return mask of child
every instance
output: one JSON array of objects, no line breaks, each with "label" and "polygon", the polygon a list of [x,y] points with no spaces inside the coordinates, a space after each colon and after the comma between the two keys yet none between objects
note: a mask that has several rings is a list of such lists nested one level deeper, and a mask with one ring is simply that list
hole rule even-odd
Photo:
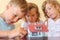
[{"label": "child", "polygon": [[[35,23],[36,22],[37,23],[37,22],[40,22],[39,17],[40,17],[40,13],[39,14],[38,7],[36,6],[36,4],[33,3],[28,3],[28,11],[25,17],[25,22],[22,22],[21,27],[22,27],[26,29],[28,28],[27,25],[28,23]],[[27,24],[26,23],[27,23]],[[26,24],[26,25],[25,24]],[[24,25],[25,25],[25,26]],[[27,28],[26,28],[27,27]]]},{"label": "child", "polygon": [[48,40],[60,40],[60,4],[55,0],[47,0],[43,3],[42,8],[42,9],[45,15],[48,19],[47,20],[48,31],[47,35],[48,33]]},{"label": "child", "polygon": [[[28,25],[31,24],[35,24],[40,23],[38,24],[42,24],[44,23],[40,20],[39,19],[40,15],[37,5],[33,3],[28,3],[28,11],[25,18],[25,22],[22,22],[21,27],[27,30],[28,32],[28,36],[30,34],[29,31]],[[45,35],[43,34],[42,33],[43,36],[42,37]],[[39,40],[38,38],[37,40]],[[29,40],[30,40],[30,39],[29,38]],[[33,38],[33,40],[34,40],[34,39]]]},{"label": "child", "polygon": [[[18,21],[19,19],[23,18],[27,11],[27,4],[25,0],[11,0],[7,6],[6,10],[1,14],[0,15],[0,37],[7,37],[12,38],[19,35],[21,36],[22,36],[22,35],[18,33],[20,33],[19,30],[20,32],[20,27],[18,30],[16,27],[16,30],[13,24],[14,23]],[[23,33],[22,31],[22,34],[25,35],[26,33],[27,32]],[[5,40],[5,39],[4,38],[4,40]]]}]

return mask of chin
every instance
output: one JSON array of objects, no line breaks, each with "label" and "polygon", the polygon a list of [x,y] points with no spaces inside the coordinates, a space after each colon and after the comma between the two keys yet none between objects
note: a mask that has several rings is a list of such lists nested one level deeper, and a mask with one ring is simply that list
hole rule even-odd
[{"label": "chin", "polygon": [[8,24],[13,24],[13,22],[9,22]]}]

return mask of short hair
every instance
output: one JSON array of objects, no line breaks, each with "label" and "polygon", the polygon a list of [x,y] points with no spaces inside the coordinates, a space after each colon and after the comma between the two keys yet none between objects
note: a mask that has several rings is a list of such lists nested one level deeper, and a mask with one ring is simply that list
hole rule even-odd
[{"label": "short hair", "polygon": [[24,12],[27,12],[27,4],[26,0],[12,0],[9,2],[11,5],[18,6],[24,10]]},{"label": "short hair", "polygon": [[44,1],[42,5],[42,9],[45,15],[45,17],[48,17],[45,11],[46,4],[48,3],[51,4],[55,9],[58,5],[58,10],[60,13],[60,4],[55,0],[47,0],[45,1]]},{"label": "short hair", "polygon": [[34,3],[28,3],[28,11],[29,11],[34,8],[36,9],[37,17],[37,21],[39,21],[40,14],[39,11],[38,6]]}]

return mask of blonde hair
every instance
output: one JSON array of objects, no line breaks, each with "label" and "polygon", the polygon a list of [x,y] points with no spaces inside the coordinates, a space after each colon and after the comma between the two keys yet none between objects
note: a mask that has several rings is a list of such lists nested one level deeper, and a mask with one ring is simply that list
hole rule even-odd
[{"label": "blonde hair", "polygon": [[26,12],[27,12],[27,4],[26,0],[11,0],[9,3],[9,4],[20,7],[21,8]]},{"label": "blonde hair", "polygon": [[42,9],[45,15],[45,17],[48,17],[45,11],[45,8],[47,3],[51,4],[54,8],[58,8],[59,14],[60,12],[60,4],[55,0],[48,0],[44,1],[44,3],[42,5]]}]

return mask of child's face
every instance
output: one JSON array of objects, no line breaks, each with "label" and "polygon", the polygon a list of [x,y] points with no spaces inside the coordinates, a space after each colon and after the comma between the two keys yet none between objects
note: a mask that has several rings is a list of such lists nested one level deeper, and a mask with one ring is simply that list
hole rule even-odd
[{"label": "child's face", "polygon": [[27,21],[31,22],[35,22],[37,19],[37,13],[35,8],[33,8],[27,13],[26,17]]},{"label": "child's face", "polygon": [[4,15],[5,19],[8,24],[11,24],[16,22],[24,16],[24,14],[23,9],[22,9],[18,7],[12,7],[8,9],[7,9],[6,13]]},{"label": "child's face", "polygon": [[56,9],[58,8],[53,7],[51,4],[47,3],[46,5],[45,12],[47,13],[48,17],[53,18],[51,19],[56,19],[56,18],[59,14],[58,10]]}]

